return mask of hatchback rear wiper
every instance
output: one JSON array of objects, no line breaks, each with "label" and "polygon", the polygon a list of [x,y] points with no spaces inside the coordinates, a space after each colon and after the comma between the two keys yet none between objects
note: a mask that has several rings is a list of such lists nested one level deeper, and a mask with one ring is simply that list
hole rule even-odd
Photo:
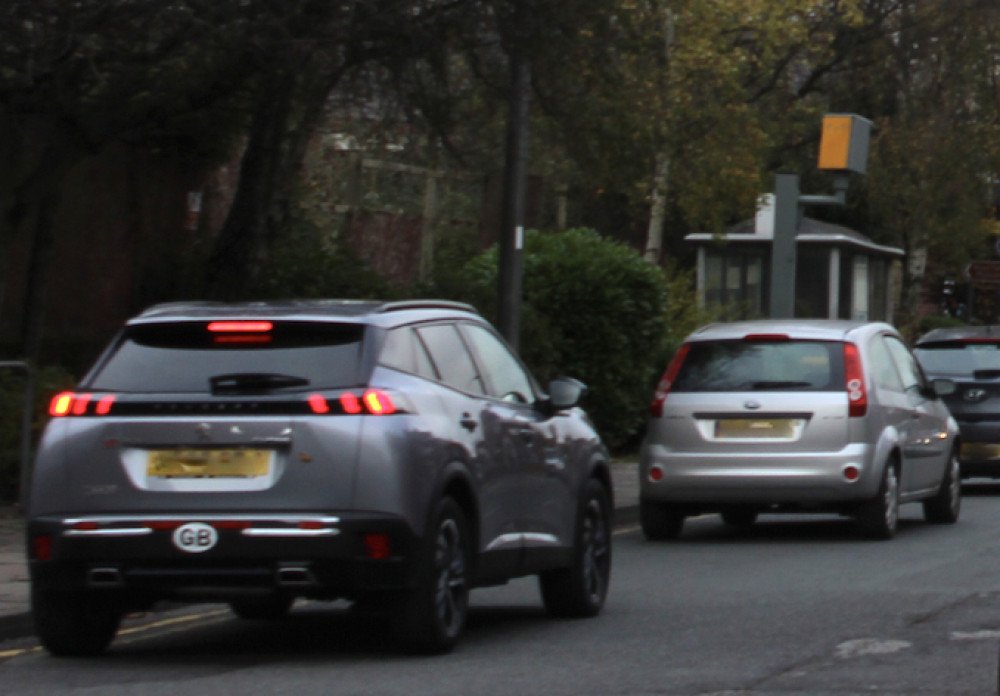
[{"label": "hatchback rear wiper", "polygon": [[764,390],[788,388],[799,388],[813,386],[813,382],[801,381],[783,381],[776,380],[772,381],[759,381],[751,383],[751,388],[755,390]]},{"label": "hatchback rear wiper", "polygon": [[209,379],[212,393],[245,393],[266,391],[276,389],[309,385],[309,380],[298,376],[268,373],[234,373],[215,376]]}]

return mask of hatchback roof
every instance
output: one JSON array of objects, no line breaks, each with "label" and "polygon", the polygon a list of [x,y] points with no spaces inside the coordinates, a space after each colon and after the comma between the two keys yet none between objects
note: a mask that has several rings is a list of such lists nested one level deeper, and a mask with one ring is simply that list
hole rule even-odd
[{"label": "hatchback roof", "polygon": [[346,321],[360,323],[376,323],[380,325],[393,325],[414,319],[413,314],[417,312],[430,318],[478,315],[477,311],[472,305],[444,300],[412,300],[391,302],[372,300],[320,299],[303,299],[299,300],[288,300],[228,303],[207,301],[177,302],[154,305],[129,321],[128,325],[223,318],[231,319],[263,318],[305,321]]},{"label": "hatchback roof", "polygon": [[985,325],[983,326],[961,326],[933,329],[919,338],[916,343],[916,347],[926,343],[966,340],[989,339],[1000,341],[1000,325]]},{"label": "hatchback roof", "polygon": [[877,327],[883,330],[896,331],[889,324],[878,322],[829,319],[760,319],[711,324],[697,330],[687,338],[692,341],[734,339],[740,339],[750,335],[762,335],[773,334],[813,340],[842,340],[849,332],[866,327]]}]

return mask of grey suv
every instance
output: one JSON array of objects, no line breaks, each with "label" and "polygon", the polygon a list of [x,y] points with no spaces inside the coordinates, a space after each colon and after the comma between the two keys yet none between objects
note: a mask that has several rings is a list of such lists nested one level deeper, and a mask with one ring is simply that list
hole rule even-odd
[{"label": "grey suv", "polygon": [[939,396],[954,391],[955,383],[947,379],[928,382],[899,334],[887,323],[826,320],[761,320],[712,325],[691,333],[674,356],[653,398],[651,418],[640,455],[640,518],[645,535],[652,540],[677,537],[686,517],[716,511],[730,525],[752,525],[761,512],[833,512],[854,516],[862,530],[872,538],[891,538],[897,530],[899,504],[922,500],[927,521],[952,524],[959,516],[961,493],[958,460],[958,427]]},{"label": "grey suv", "polygon": [[437,653],[452,648],[464,626],[471,588],[537,573],[545,606],[553,616],[593,616],[603,607],[610,577],[612,494],[607,452],[579,405],[584,386],[572,379],[555,379],[545,394],[487,322],[466,305],[433,301],[398,302],[306,301],[238,304],[191,303],[156,306],[129,321],[75,391],[54,397],[31,480],[27,532],[33,615],[41,642],[55,656],[101,653],[114,638],[122,615],[160,601],[227,602],[239,618],[280,618],[297,598],[348,600],[389,611],[396,637],[406,649]]}]

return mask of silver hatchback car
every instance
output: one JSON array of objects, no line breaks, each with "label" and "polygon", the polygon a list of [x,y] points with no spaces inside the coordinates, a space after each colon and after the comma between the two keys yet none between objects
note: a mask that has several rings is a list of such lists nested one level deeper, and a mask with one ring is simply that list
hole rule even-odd
[{"label": "silver hatchback car", "polygon": [[640,459],[640,512],[642,529],[648,539],[670,539],[680,534],[686,517],[717,511],[728,525],[751,525],[762,512],[832,512],[853,516],[866,537],[888,539],[896,533],[900,503],[922,501],[927,521],[953,524],[959,516],[961,493],[958,456],[958,427],[940,397],[956,389],[951,379],[928,381],[898,332],[886,323],[792,319],[712,324],[689,335],[670,363],[656,391]]}]

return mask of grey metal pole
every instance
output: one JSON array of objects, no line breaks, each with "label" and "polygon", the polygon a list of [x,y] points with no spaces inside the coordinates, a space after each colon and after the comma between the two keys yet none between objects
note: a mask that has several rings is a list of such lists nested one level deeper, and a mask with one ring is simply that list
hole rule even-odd
[{"label": "grey metal pole", "polygon": [[522,295],[524,215],[527,164],[529,93],[531,79],[530,62],[524,54],[521,43],[526,31],[529,9],[525,0],[515,0],[514,25],[511,34],[511,89],[509,111],[499,260],[498,305],[498,329],[514,350],[519,351],[521,303]]},{"label": "grey metal pole", "polygon": [[798,231],[800,216],[800,194],[798,174],[791,172],[781,172],[776,175],[774,233],[771,254],[771,274],[769,305],[769,314],[771,318],[794,318],[796,260],[796,236]]}]

